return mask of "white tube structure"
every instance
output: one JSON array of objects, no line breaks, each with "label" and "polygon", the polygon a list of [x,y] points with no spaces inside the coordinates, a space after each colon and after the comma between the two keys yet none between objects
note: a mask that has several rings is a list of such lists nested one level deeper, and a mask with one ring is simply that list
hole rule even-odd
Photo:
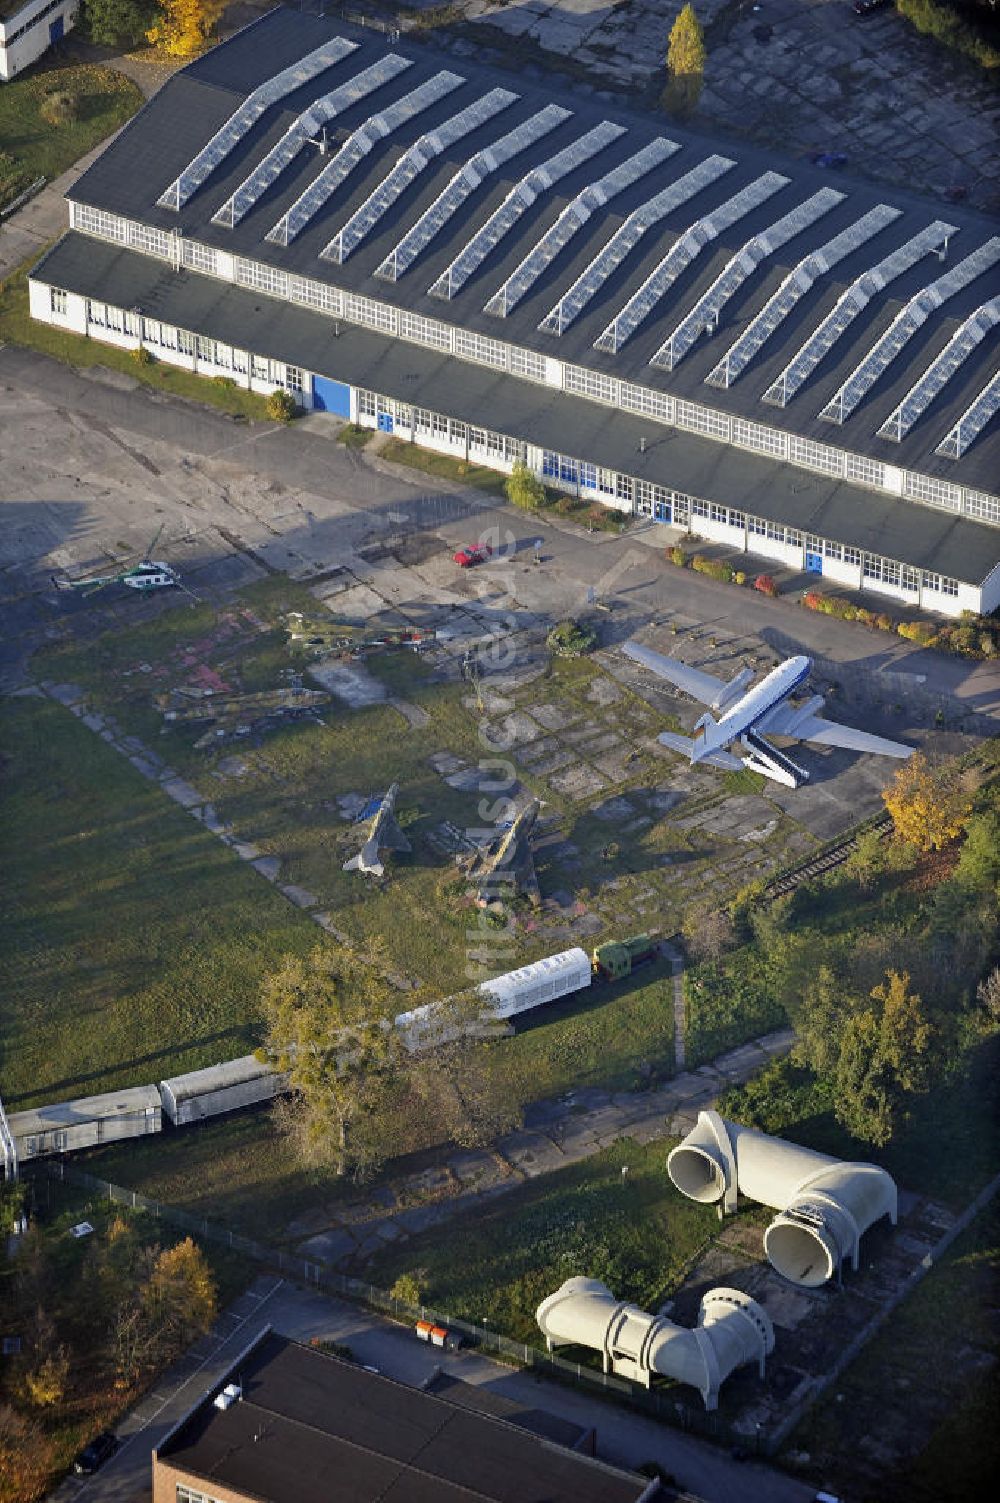
[{"label": "white tube structure", "polygon": [[713,1111],[702,1111],[693,1130],[668,1154],[667,1171],[675,1187],[689,1198],[702,1203],[722,1201],[723,1211],[735,1211],[738,1193],[780,1212],[764,1233],[764,1252],[777,1272],[801,1287],[818,1288],[839,1272],[843,1259],[849,1255],[857,1271],[861,1235],[887,1213],[895,1226],[897,1218],[897,1188],[889,1173],[873,1164],[842,1161],[728,1121]]},{"label": "white tube structure", "polygon": [[561,1345],[584,1345],[601,1352],[604,1369],[649,1386],[654,1373],[697,1388],[708,1411],[717,1408],[720,1385],[738,1367],[755,1361],[763,1378],[765,1357],[773,1351],[774,1337],[771,1321],[759,1304],[740,1290],[718,1287],[703,1295],[696,1328],[681,1327],[665,1317],[653,1316],[630,1303],[618,1301],[602,1282],[586,1277],[571,1277],[539,1306],[535,1317],[550,1350]]}]

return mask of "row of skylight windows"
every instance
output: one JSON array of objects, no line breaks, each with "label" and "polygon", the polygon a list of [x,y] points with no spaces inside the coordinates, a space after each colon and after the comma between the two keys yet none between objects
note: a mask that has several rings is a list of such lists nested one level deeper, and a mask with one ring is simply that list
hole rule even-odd
[{"label": "row of skylight windows", "polygon": [[[540,383],[551,385],[553,368],[558,369],[562,387],[569,392],[821,473],[887,491],[885,465],[882,463],[688,401],[567,362],[555,362],[538,353],[332,287],[247,258],[232,257],[236,284],[312,307],[336,317]],[[121,244],[138,243],[130,237],[145,233],[145,227],[81,204],[71,203],[72,225]],[[963,487],[904,470],[903,495],[956,513],[963,510]],[[184,264],[217,275],[225,274],[216,263],[216,251],[187,239],[180,241]],[[1000,381],[981,395],[985,405],[1000,402]],[[163,236],[163,249],[154,252],[172,260],[168,249],[178,243],[170,236]]]}]

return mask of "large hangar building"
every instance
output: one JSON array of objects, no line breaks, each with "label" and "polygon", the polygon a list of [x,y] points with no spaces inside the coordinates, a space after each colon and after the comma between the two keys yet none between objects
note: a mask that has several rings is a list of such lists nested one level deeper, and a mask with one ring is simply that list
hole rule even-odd
[{"label": "large hangar building", "polygon": [[172,77],[70,190],[69,231],[30,274],[33,317],[264,392],[285,386],[303,404],[506,470],[518,459],[567,490],[766,558],[938,612],[990,611],[1000,603],[1000,374],[1000,228],[978,216],[737,144],[709,139],[578,92],[541,91],[517,77],[436,53],[429,44],[280,10],[272,12]]}]

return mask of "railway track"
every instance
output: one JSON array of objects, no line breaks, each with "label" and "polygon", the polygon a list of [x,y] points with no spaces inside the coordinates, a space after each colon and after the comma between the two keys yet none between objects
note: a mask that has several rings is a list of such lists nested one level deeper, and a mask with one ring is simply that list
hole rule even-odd
[{"label": "railway track", "polygon": [[[857,832],[840,843],[787,872],[780,875],[767,884],[766,891],[767,898],[776,898],[787,894],[803,883],[831,871],[848,859],[857,842]],[[886,813],[866,827],[866,831],[873,829],[883,836],[888,834],[892,827],[892,817]]]}]

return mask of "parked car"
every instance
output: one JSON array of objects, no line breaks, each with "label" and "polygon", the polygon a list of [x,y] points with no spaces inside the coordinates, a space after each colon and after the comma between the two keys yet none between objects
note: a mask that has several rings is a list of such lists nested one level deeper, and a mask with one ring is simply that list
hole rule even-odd
[{"label": "parked car", "polygon": [[73,1462],[73,1472],[78,1475],[90,1475],[97,1471],[103,1463],[109,1459],[118,1448],[118,1439],[111,1431],[104,1431],[95,1436],[77,1455]]},{"label": "parked car", "polygon": [[486,543],[477,543],[460,548],[453,556],[453,561],[463,568],[472,567],[483,563],[492,555],[492,548]]}]

